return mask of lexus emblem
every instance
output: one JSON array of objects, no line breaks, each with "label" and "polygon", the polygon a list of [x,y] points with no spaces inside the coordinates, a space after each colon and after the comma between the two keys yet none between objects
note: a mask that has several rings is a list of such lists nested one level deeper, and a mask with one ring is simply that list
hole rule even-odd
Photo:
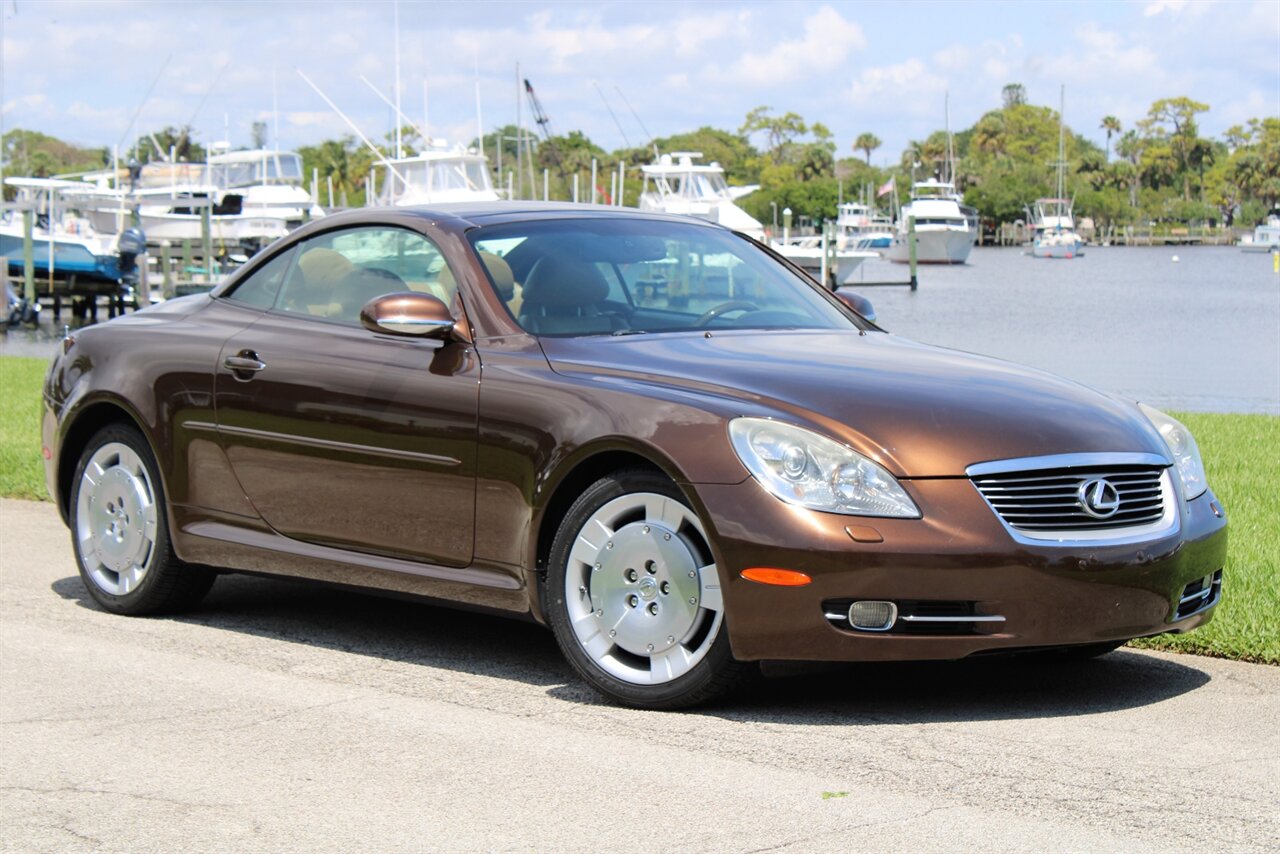
[{"label": "lexus emblem", "polygon": [[1092,478],[1083,482],[1078,491],[1078,501],[1085,512],[1091,516],[1100,519],[1109,518],[1117,513],[1120,506],[1120,499],[1118,491],[1114,485],[1104,478]]}]

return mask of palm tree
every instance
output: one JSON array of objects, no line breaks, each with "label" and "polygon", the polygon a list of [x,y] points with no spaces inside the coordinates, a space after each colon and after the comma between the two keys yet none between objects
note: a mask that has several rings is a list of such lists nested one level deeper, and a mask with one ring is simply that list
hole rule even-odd
[{"label": "palm tree", "polygon": [[1113,134],[1120,134],[1122,129],[1120,121],[1116,117],[1108,115],[1102,119],[1100,126],[1106,133],[1106,162],[1109,162],[1110,140]]},{"label": "palm tree", "polygon": [[882,141],[872,133],[868,132],[864,132],[858,136],[852,146],[855,151],[865,151],[867,164],[870,165],[870,159],[872,151],[878,148],[882,145]]}]

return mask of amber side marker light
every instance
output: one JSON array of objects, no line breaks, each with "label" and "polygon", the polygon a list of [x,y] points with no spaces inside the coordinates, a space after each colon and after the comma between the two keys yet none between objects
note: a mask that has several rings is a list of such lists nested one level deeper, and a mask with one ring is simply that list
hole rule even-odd
[{"label": "amber side marker light", "polygon": [[749,568],[740,573],[741,577],[754,582],[777,586],[803,586],[811,583],[811,578],[806,574],[796,571],[773,568]]}]

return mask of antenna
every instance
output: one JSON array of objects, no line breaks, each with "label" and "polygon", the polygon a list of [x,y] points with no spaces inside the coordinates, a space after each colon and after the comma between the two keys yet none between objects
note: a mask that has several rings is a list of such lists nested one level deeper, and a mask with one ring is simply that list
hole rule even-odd
[{"label": "antenna", "polygon": [[385,103],[394,111],[399,119],[408,124],[421,136],[426,139],[425,131],[414,122],[408,116],[404,114],[373,84],[369,81],[363,75],[359,75],[359,79],[363,82]]},{"label": "antenna", "polygon": [[299,75],[351,129],[357,136],[371,151],[378,160],[384,165],[401,181],[407,183],[403,176],[377,147],[373,145],[355,123],[348,118],[324,92],[299,69],[295,69]]},{"label": "antenna", "polygon": [[633,116],[644,132],[649,141],[650,145],[654,147],[655,157],[657,154],[657,150],[653,137],[619,87],[615,86],[615,90],[626,105]]},{"label": "antenna", "polygon": [[949,120],[949,90],[944,93],[944,116],[947,138],[948,153],[946,183],[954,184],[954,157],[953,140],[950,129]]},{"label": "antenna", "polygon": [[592,84],[600,96],[615,125],[618,129],[623,138],[625,144],[628,149],[631,148],[630,142],[616,116],[596,81],[592,81]]},{"label": "antenna", "polygon": [[[399,0],[395,0],[393,5],[394,13],[394,66],[395,70],[394,87],[395,102],[393,108],[397,116],[404,116],[400,109],[401,99],[400,72],[399,8]],[[395,131],[395,149],[397,158],[403,158],[402,135],[402,127],[400,121],[397,121]]]},{"label": "antenna", "polygon": [[213,80],[205,92],[199,103],[186,124],[189,127],[194,125],[195,120],[207,101],[226,69],[230,65],[230,60],[226,60],[219,69]]},{"label": "antenna", "polygon": [[[473,57],[474,65],[474,82],[476,105],[477,128],[479,148],[479,152],[483,157],[485,154],[484,136],[481,103],[480,82],[478,72],[478,55]],[[501,140],[498,144],[499,151],[501,148]]]},{"label": "antenna", "polygon": [[144,97],[136,109],[119,141],[116,143],[117,148],[127,137],[131,132],[143,108],[149,99],[155,87],[172,58],[172,52],[166,58],[156,76],[153,80]]},{"label": "antenna", "polygon": [[277,68],[273,64],[272,75],[273,123],[273,149],[279,151],[279,129],[278,120],[279,116],[278,109],[277,86]]}]

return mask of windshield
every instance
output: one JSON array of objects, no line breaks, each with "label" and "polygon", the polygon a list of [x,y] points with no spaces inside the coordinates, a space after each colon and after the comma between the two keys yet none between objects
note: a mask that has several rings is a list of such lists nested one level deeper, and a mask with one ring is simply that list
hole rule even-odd
[{"label": "windshield", "polygon": [[400,183],[393,172],[392,179],[397,186],[395,193],[397,196],[409,188],[422,192],[428,191],[439,192],[454,190],[477,191],[491,190],[485,162],[481,160],[463,160],[459,159],[418,162],[400,162],[395,165],[395,171],[405,180]]},{"label": "windshield", "polygon": [[468,236],[490,275],[492,285],[521,327],[532,334],[562,336],[653,333],[699,329],[762,329],[779,328],[848,329],[854,323],[808,280],[780,263],[756,245],[723,229],[680,223],[611,217],[596,219],[545,220],[489,226],[471,230]]}]

